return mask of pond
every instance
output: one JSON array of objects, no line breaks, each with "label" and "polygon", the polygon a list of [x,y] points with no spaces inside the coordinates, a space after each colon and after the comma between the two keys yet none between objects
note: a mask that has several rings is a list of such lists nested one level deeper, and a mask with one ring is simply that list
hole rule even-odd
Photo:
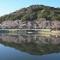
[{"label": "pond", "polygon": [[60,36],[55,37],[57,36],[50,36],[52,35],[48,36],[42,36],[39,34],[11,34],[1,33],[0,36],[0,60],[60,60]]}]

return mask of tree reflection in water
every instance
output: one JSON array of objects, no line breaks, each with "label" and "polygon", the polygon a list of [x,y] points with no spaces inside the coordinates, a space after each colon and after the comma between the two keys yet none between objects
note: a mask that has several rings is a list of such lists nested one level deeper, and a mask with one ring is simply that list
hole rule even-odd
[{"label": "tree reflection in water", "polygon": [[52,53],[60,52],[60,37],[58,36],[59,37],[52,36],[46,37],[48,36],[42,36],[38,34],[30,34],[22,35],[24,34],[20,35],[21,34],[13,35],[5,34],[1,34],[0,37],[0,43],[5,45],[6,46],[12,47],[17,49],[21,51],[24,51],[30,54],[36,55],[40,55]]}]

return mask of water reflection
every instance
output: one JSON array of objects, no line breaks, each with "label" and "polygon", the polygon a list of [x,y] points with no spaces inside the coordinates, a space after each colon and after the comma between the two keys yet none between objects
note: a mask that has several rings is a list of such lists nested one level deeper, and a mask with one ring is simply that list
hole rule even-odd
[{"label": "water reflection", "polygon": [[57,36],[50,36],[52,35],[48,36],[43,36],[39,34],[6,34],[2,33],[1,35],[0,33],[0,40],[9,42],[18,43],[18,44],[23,43],[28,43],[33,42],[39,44],[50,44],[48,43],[53,44],[60,44],[60,36],[55,37]]},{"label": "water reflection", "polygon": [[39,34],[9,34],[3,33],[5,34],[1,33],[0,36],[0,43],[1,43],[7,46],[15,48],[21,51],[24,51],[30,54],[34,54],[39,55],[51,53],[56,52],[60,52],[60,37],[59,36],[55,37],[57,36],[50,36],[52,35],[48,36],[42,36]]}]

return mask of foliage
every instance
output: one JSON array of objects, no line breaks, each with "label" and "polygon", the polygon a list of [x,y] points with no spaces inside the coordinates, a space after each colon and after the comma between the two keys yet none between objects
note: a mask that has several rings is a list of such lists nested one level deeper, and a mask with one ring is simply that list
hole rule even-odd
[{"label": "foliage", "polygon": [[56,8],[42,5],[32,5],[32,6],[25,8],[24,8],[20,10],[18,10],[10,14],[3,16],[0,17],[0,22],[7,20],[19,20],[17,19],[25,21],[26,20],[37,20],[39,18],[46,18],[46,20],[60,20],[60,8]]}]

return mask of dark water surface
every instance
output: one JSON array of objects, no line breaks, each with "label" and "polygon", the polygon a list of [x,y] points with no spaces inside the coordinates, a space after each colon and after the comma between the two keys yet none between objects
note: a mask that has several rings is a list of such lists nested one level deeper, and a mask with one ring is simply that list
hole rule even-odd
[{"label": "dark water surface", "polygon": [[23,35],[15,34],[17,35],[5,34],[0,34],[0,60],[60,60],[60,37],[58,36],[59,37],[53,36],[41,36],[38,34],[27,34]]}]

